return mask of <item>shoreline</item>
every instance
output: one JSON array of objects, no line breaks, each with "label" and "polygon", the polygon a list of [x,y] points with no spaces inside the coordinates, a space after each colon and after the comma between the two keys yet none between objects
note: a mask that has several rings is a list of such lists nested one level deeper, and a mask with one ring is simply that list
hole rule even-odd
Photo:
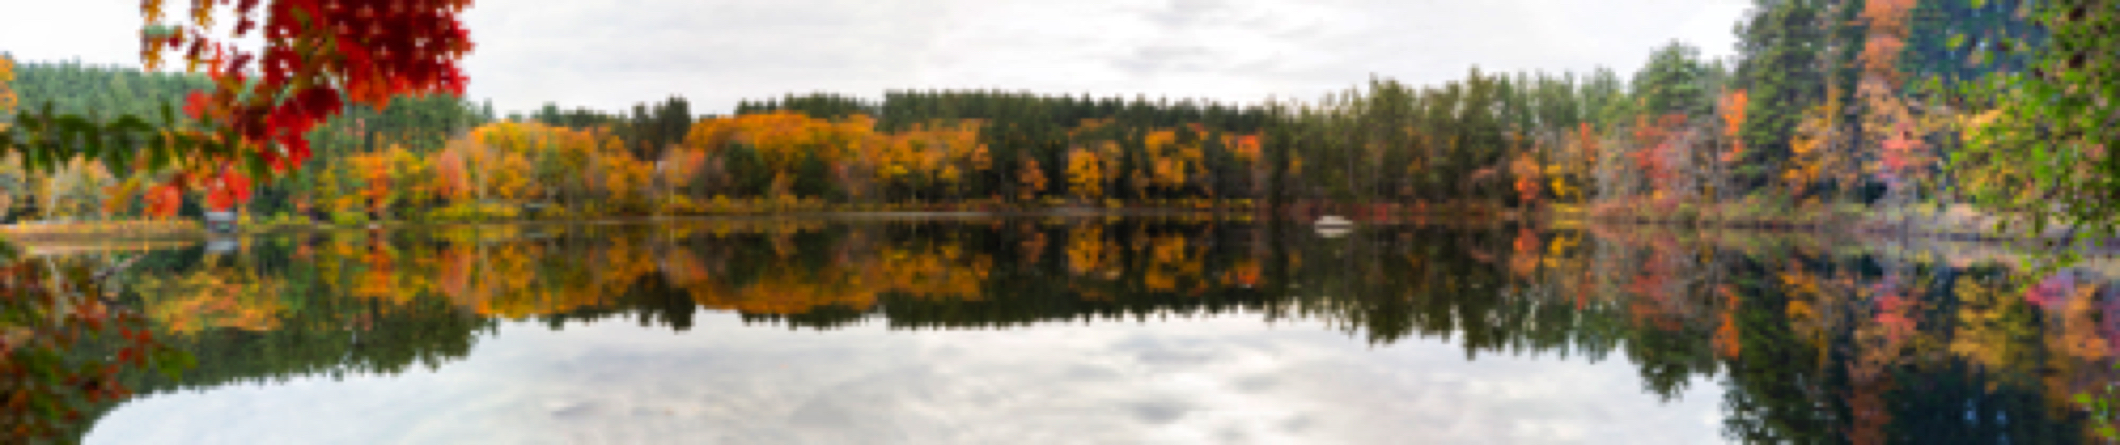
[{"label": "shoreline", "polygon": [[[1077,206],[1008,208],[985,210],[855,210],[835,209],[721,212],[576,218],[534,218],[469,221],[400,220],[344,225],[326,222],[244,222],[236,232],[224,234],[209,233],[201,221],[118,221],[0,225],[0,239],[24,247],[117,245],[382,229],[436,230],[482,226],[617,225],[727,221],[768,221],[794,219],[837,221],[917,221],[1034,218],[1143,218],[1176,217],[1252,220],[1283,218],[1305,225],[1319,215],[1338,214],[1364,225],[1434,225],[1445,226],[1522,225],[1550,229],[1647,228],[1693,232],[1783,234],[1817,237],[1859,239],[1864,243],[1973,243],[2009,249],[2036,249],[2066,230],[2053,228],[2045,238],[2003,236],[1980,226],[1992,227],[1993,219],[1959,209],[1923,215],[1881,211],[1789,212],[1741,214],[1723,211],[1654,214],[1630,208],[1623,211],[1585,209],[1582,205],[1552,205],[1528,210],[1442,206],[1424,207],[1397,203],[1374,204],[1291,203],[1270,209],[1263,206],[1183,207],[1117,207]],[[2120,243],[2108,242],[2089,250],[2104,255],[2120,254]]]}]

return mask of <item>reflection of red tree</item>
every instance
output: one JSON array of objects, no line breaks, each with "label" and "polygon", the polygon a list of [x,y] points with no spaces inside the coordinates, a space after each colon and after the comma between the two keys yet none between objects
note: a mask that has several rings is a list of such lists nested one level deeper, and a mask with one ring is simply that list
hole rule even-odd
[{"label": "reflection of red tree", "polygon": [[437,276],[437,286],[442,293],[461,305],[468,307],[476,307],[477,302],[483,300],[483,296],[476,296],[469,293],[472,289],[471,278],[476,265],[476,258],[473,253],[467,252],[468,248],[459,247],[439,250],[436,255],[439,259],[440,270]]},{"label": "reflection of red tree", "polygon": [[1535,273],[1541,256],[1543,244],[1535,231],[1527,228],[1520,230],[1513,244],[1514,252],[1510,261],[1510,271],[1520,277],[1528,279]]},{"label": "reflection of red tree", "polygon": [[1849,365],[1851,392],[1847,394],[1848,404],[1853,418],[1848,436],[1850,444],[1885,444],[1887,437],[1886,429],[1892,418],[1885,395],[1895,386],[1886,367],[1898,356],[1896,351],[1879,353],[1883,348],[1866,350],[1862,357]]},{"label": "reflection of red tree", "polygon": [[1907,296],[1909,291],[1896,274],[1889,274],[1871,289],[1877,294],[1874,323],[1856,327],[1855,338],[1857,350],[1855,360],[1848,364],[1851,390],[1846,395],[1853,418],[1848,436],[1852,444],[1881,444],[1888,440],[1887,430],[1892,418],[1885,396],[1895,386],[1890,368],[1904,361],[1906,347],[1919,328],[1915,315],[1919,302]]},{"label": "reflection of red tree", "polygon": [[206,179],[206,207],[212,211],[227,211],[242,203],[248,202],[251,197],[251,183],[247,177],[232,167],[224,167],[221,172]]},{"label": "reflection of red tree", "polygon": [[1679,318],[1665,310],[1665,306],[1672,300],[1669,290],[1672,279],[1671,266],[1664,249],[1658,249],[1653,252],[1628,286],[1629,292],[1640,297],[1632,302],[1629,307],[1634,322],[1638,325],[1649,325],[1653,323],[1657,328],[1668,331],[1676,331],[1684,326]]},{"label": "reflection of red tree", "polygon": [[1742,350],[1740,332],[1738,331],[1735,316],[1740,306],[1741,300],[1732,286],[1724,285],[1716,289],[1725,301],[1720,316],[1720,323],[1714,338],[1714,342],[1718,355],[1731,359],[1740,358]]},{"label": "reflection of red tree", "polygon": [[1900,342],[1918,330],[1918,322],[1914,317],[1918,302],[1907,295],[1907,291],[1896,275],[1889,275],[1873,288],[1879,296],[1876,300],[1876,313],[1873,318],[1876,325],[1883,329],[1886,336],[1894,343]]},{"label": "reflection of red tree", "polygon": [[2025,297],[2027,302],[2036,306],[2043,310],[2053,310],[2063,307],[2071,292],[2075,287],[2073,276],[2065,271],[2048,276],[2038,284],[2027,290]]}]

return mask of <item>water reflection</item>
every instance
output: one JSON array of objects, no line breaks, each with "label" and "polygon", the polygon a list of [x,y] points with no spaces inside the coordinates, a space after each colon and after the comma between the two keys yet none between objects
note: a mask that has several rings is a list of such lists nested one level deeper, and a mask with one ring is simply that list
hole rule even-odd
[{"label": "water reflection", "polygon": [[[1748,443],[2072,443],[2089,441],[2088,420],[2071,398],[2109,383],[2120,320],[2113,283],[2090,270],[2042,278],[2028,293],[2008,268],[1957,251],[1900,246],[1865,249],[1851,241],[1648,232],[1369,226],[1330,240],[1297,226],[1152,220],[1019,220],[908,223],[751,220],[648,226],[504,226],[420,232],[352,232],[246,240],[238,254],[214,255],[199,249],[153,252],[128,283],[127,293],[202,363],[180,382],[133,375],[127,385],[155,395],[111,412],[89,439],[129,444],[175,428],[174,415],[250,416],[322,398],[380,407],[427,399],[421,411],[459,418],[603,425],[561,433],[484,437],[382,414],[346,411],[323,428],[345,428],[349,418],[395,433],[353,435],[367,440],[553,442],[612,440],[568,436],[618,423],[640,428],[719,410],[761,413],[779,422],[717,423],[721,436],[643,437],[620,441],[834,442],[859,437],[918,442],[979,442],[1022,434],[1097,440],[1397,442],[1412,434],[1480,442],[1696,443],[1717,438]],[[346,431],[276,432],[301,443]],[[684,335],[644,336],[631,325]],[[1559,416],[1556,405],[1597,407]]]}]

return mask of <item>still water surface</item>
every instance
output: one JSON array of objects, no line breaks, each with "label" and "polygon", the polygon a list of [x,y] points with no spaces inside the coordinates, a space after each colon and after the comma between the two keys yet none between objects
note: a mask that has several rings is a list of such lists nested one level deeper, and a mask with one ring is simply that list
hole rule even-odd
[{"label": "still water surface", "polygon": [[136,374],[128,384],[143,394],[104,413],[85,440],[106,444],[292,443],[1321,443],[2086,443],[2090,418],[2068,400],[2111,381],[2118,308],[2107,281],[2087,272],[2047,278],[2025,293],[2006,267],[1944,255],[1891,255],[1824,240],[1530,229],[1366,226],[1345,237],[1323,237],[1301,226],[1141,219],[919,221],[752,220],[630,226],[510,226],[249,238],[235,251],[175,248],[150,252],[127,280],[125,296],[201,361],[181,382]]}]

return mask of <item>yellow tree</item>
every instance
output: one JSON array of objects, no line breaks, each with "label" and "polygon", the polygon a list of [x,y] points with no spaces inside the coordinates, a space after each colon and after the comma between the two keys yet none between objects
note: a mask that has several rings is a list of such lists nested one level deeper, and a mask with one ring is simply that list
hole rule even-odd
[{"label": "yellow tree", "polygon": [[366,184],[357,195],[361,203],[366,205],[369,211],[379,216],[385,211],[391,198],[391,167],[387,155],[378,153],[358,155],[349,159],[355,171]]},{"label": "yellow tree", "polygon": [[535,184],[530,178],[531,165],[528,159],[523,153],[513,152],[504,152],[499,155],[497,164],[491,173],[491,181],[488,187],[489,192],[503,199],[516,200],[533,194]]},{"label": "yellow tree", "polygon": [[[342,204],[344,198],[340,186],[341,179],[338,171],[346,164],[336,163],[321,167],[317,177],[315,190],[317,201],[326,213],[333,213],[345,211],[346,206]],[[150,207],[159,207],[172,206],[176,203],[164,201],[164,197],[160,196],[163,190],[158,188],[149,194]],[[155,211],[150,211],[151,214],[174,214]]]},{"label": "yellow tree", "polygon": [[1105,179],[1098,156],[1095,152],[1085,149],[1078,149],[1070,152],[1067,167],[1069,188],[1080,198],[1087,200],[1096,200],[1102,198],[1102,186]]},{"label": "yellow tree", "polygon": [[649,182],[650,167],[622,151],[612,150],[600,154],[598,165],[598,176],[601,181],[600,185],[610,198],[613,204],[621,206],[637,206],[642,204],[642,193],[647,189]]},{"label": "yellow tree", "polygon": [[1145,138],[1146,151],[1149,158],[1149,169],[1144,178],[1160,189],[1173,190],[1185,186],[1188,167],[1188,161],[1195,161],[1200,157],[1196,146],[1182,146],[1178,144],[1175,131],[1169,130],[1158,130],[1151,132]]},{"label": "yellow tree", "polygon": [[1802,196],[1824,176],[1829,159],[1825,149],[1827,141],[1831,139],[1832,124],[1828,107],[1820,106],[1806,111],[1790,142],[1791,152],[1791,162],[1781,176],[1792,196]]},{"label": "yellow tree", "polygon": [[439,189],[432,163],[429,157],[417,155],[398,144],[391,144],[387,150],[381,154],[389,172],[389,179],[395,187],[390,198],[391,202],[411,201],[417,203],[423,203],[436,196]]},{"label": "yellow tree", "polygon": [[1043,170],[1035,159],[1026,159],[1018,175],[1020,181],[1019,192],[1019,200],[1031,200],[1039,193],[1043,192],[1048,179],[1043,175]]},{"label": "yellow tree", "polygon": [[[6,57],[0,57],[0,115],[9,114],[17,105],[18,101],[12,87],[12,82],[14,78],[14,66],[12,60]],[[0,130],[8,129],[8,124],[0,121]]]}]

